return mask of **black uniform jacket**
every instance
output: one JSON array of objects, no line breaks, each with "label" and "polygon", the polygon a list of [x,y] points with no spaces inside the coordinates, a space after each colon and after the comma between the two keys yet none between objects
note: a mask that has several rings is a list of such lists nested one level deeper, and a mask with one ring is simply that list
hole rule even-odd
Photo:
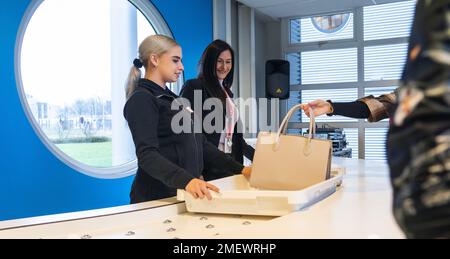
[{"label": "black uniform jacket", "polygon": [[[171,128],[172,118],[179,112],[189,112],[185,110],[171,110],[171,104],[178,96],[169,90],[161,87],[152,81],[141,78],[135,91],[130,97],[124,107],[124,115],[130,128],[135,146],[138,163],[138,170],[133,183],[130,195],[131,203],[135,203],[175,196],[177,189],[184,189],[191,180],[202,176],[204,171],[215,172],[216,175],[209,174],[204,176],[205,180],[212,180],[242,172],[243,166],[219,150],[207,141],[203,134],[185,133],[175,134]],[[192,124],[192,120],[188,122]]]}]

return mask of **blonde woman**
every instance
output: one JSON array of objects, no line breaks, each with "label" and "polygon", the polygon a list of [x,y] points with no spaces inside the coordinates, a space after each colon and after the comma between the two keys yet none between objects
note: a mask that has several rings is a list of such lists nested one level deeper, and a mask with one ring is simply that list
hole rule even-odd
[{"label": "blonde woman", "polygon": [[[130,196],[131,203],[135,203],[165,198],[176,195],[176,189],[184,189],[196,198],[212,198],[210,191],[220,192],[217,187],[204,181],[202,173],[214,168],[221,168],[223,173],[222,177],[229,176],[239,172],[249,176],[250,169],[235,161],[212,145],[208,143],[202,134],[188,133],[175,134],[171,126],[172,119],[180,110],[171,110],[171,104],[179,97],[166,87],[166,83],[176,82],[184,69],[182,62],[182,49],[173,39],[160,35],[154,35],[144,39],[139,48],[139,58],[134,60],[129,76],[126,90],[128,99],[124,109],[124,115],[131,131],[136,150],[138,162],[138,170],[133,183]],[[145,76],[141,78],[141,67],[145,68]]]}]

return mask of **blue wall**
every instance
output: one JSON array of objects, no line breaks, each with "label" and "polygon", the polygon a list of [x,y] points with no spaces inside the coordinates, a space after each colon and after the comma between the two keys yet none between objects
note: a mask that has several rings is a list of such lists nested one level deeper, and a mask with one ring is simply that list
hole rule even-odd
[{"label": "blue wall", "polygon": [[[1,118],[0,135],[1,152],[0,157],[0,220],[4,220],[100,208],[129,204],[129,193],[132,177],[116,180],[103,180],[91,178],[75,171],[60,161],[49,152],[37,136],[26,117],[20,102],[16,86],[14,71],[14,51],[17,33],[22,17],[31,0],[16,0],[3,3],[0,9],[0,95],[2,99],[0,103]],[[171,28],[176,39],[183,48],[185,71],[186,79],[195,77],[197,73],[197,64],[204,48],[212,39],[212,0],[152,0],[154,4],[159,10]]]},{"label": "blue wall", "polygon": [[196,78],[198,73],[198,63],[203,52],[207,45],[212,41],[213,33],[212,0],[152,0],[151,2],[157,7],[165,19],[171,29],[174,36],[177,41],[183,48],[183,63],[185,67],[185,79]]}]

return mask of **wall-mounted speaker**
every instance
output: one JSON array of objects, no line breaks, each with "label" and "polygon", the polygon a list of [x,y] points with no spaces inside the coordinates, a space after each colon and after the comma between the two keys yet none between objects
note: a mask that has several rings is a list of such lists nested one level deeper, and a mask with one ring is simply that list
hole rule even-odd
[{"label": "wall-mounted speaker", "polygon": [[290,65],[288,61],[284,60],[268,60],[266,63],[266,98],[271,98],[288,99],[290,96]]}]

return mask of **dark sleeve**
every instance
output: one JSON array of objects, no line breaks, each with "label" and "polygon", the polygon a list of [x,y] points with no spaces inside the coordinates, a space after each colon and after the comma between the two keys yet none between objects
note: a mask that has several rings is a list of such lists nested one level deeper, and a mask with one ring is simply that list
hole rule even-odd
[{"label": "dark sleeve", "polygon": [[370,111],[367,105],[363,102],[359,101],[344,103],[336,103],[329,101],[332,105],[334,110],[333,113],[327,115],[333,116],[331,115],[338,115],[353,118],[364,119],[369,118],[370,114]]},{"label": "dark sleeve", "polygon": [[130,99],[125,106],[124,115],[128,123],[135,144],[138,163],[139,167],[152,177],[160,181],[166,185],[172,188],[184,189],[189,182],[194,178],[188,172],[174,164],[159,153],[159,143],[157,133],[159,114],[159,110],[156,103],[149,94],[143,93],[135,93]]},{"label": "dark sleeve", "polygon": [[181,92],[180,91],[180,96],[189,100],[191,107],[194,111],[194,96],[195,90],[199,90],[199,86],[196,84],[194,80],[188,80],[183,86]]},{"label": "dark sleeve", "polygon": [[244,156],[248,159],[252,161],[253,161],[255,150],[253,147],[246,143],[245,139],[243,139],[242,146]]},{"label": "dark sleeve", "polygon": [[241,173],[244,167],[244,166],[236,161],[230,156],[221,151],[216,147],[212,144],[203,136],[204,164],[204,170],[205,174],[216,174],[214,175],[204,175],[206,179],[210,180],[230,176]]}]

